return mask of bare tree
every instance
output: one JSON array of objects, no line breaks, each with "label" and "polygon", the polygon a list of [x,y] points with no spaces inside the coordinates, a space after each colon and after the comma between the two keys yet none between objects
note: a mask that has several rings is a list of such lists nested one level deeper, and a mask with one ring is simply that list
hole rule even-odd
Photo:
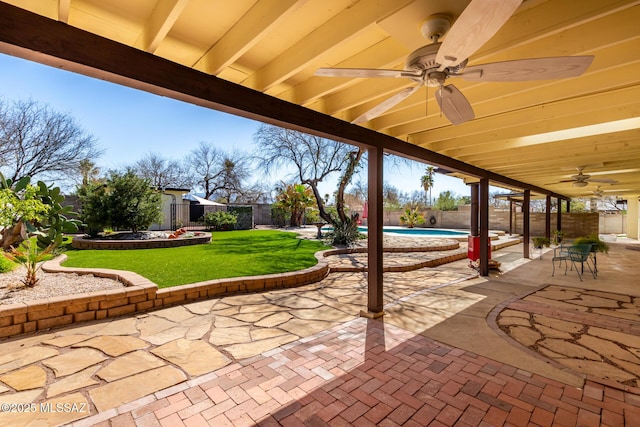
[{"label": "bare tree", "polygon": [[138,176],[149,180],[154,187],[159,189],[168,188],[181,188],[190,187],[191,181],[185,168],[181,162],[174,160],[167,159],[155,153],[148,153],[142,159],[138,160],[132,168]]},{"label": "bare tree", "polygon": [[103,152],[98,146],[95,138],[82,129],[71,116],[54,111],[49,107],[31,100],[14,102],[9,104],[0,100],[0,170],[10,179],[15,182],[26,176],[54,179],[66,179],[77,172],[81,161],[86,160],[95,161]]},{"label": "bare tree", "polygon": [[[260,167],[267,173],[279,168],[285,168],[293,166],[292,178],[297,182],[310,186],[316,199],[320,217],[325,221],[333,225],[335,235],[334,244],[349,244],[357,234],[357,217],[349,216],[345,213],[344,193],[357,169],[361,159],[364,154],[363,150],[338,142],[291,130],[269,125],[263,125],[257,130],[254,140],[259,148],[258,158],[260,162]],[[339,172],[341,176],[336,194],[336,216],[331,215],[325,208],[325,201],[318,189],[318,184],[330,175]]]},{"label": "bare tree", "polygon": [[216,193],[220,194],[221,199],[230,204],[233,197],[237,198],[244,193],[244,184],[250,175],[250,159],[245,153],[238,151],[224,154],[222,160],[219,165],[219,173],[217,181],[217,189]]},{"label": "bare tree", "polygon": [[187,158],[187,162],[189,169],[189,174],[191,175],[194,185],[204,191],[204,198],[209,199],[217,189],[215,183],[218,173],[217,166],[220,162],[222,156],[221,152],[212,145],[201,142],[196,148],[191,151]]},{"label": "bare tree", "polygon": [[251,176],[251,162],[248,154],[237,150],[229,153],[219,150],[212,145],[202,142],[187,156],[187,162],[189,166],[189,174],[195,186],[203,190],[207,199],[215,195],[228,202],[242,197],[247,189],[244,188],[246,180]]}]

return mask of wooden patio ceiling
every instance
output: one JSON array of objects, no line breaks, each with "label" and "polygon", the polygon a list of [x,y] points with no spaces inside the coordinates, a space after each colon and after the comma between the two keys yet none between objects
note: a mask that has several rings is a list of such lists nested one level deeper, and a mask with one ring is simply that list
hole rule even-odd
[{"label": "wooden patio ceiling", "polygon": [[[391,95],[413,84],[409,79],[326,78],[313,75],[319,67],[401,68],[408,53],[427,42],[420,34],[421,23],[432,14],[445,13],[456,19],[470,1],[466,0],[136,0],[11,0],[0,3],[0,52],[17,55],[212,107],[264,120],[263,113],[269,109],[286,114],[268,119],[350,142],[365,143],[426,160],[445,168],[501,181],[518,190],[524,183],[535,192],[579,196],[591,193],[598,183],[576,188],[569,182],[557,184],[576,174],[576,167],[586,166],[584,172],[594,178],[616,180],[615,184],[600,184],[605,194],[624,197],[640,194],[640,1],[616,0],[525,0],[502,28],[469,59],[469,65],[515,59],[572,55],[595,55],[595,60],[584,75],[572,79],[511,83],[481,83],[456,79],[454,84],[466,95],[475,111],[476,119],[454,126],[440,115],[433,88],[421,89],[379,117],[356,126],[348,123]],[[103,39],[118,42],[105,50]],[[10,4],[30,13],[16,14]],[[255,97],[256,92],[270,97]],[[289,103],[303,108],[288,108]]]}]

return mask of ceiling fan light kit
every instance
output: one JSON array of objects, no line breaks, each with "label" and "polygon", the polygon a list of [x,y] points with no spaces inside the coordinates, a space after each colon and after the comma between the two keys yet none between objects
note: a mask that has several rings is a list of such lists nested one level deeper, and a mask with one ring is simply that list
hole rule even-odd
[{"label": "ceiling fan light kit", "polygon": [[[436,87],[435,96],[443,115],[453,124],[460,124],[475,118],[470,102],[453,84],[445,85],[447,79],[453,77],[461,77],[467,80],[483,82],[512,82],[577,77],[584,73],[593,60],[593,56],[569,56],[546,58],[534,58],[492,63],[467,67],[468,58],[474,53],[502,27],[520,5],[523,0],[472,0],[453,25],[452,18],[445,14],[438,14],[428,17],[421,26],[421,33],[430,43],[415,50],[407,56],[404,70],[387,70],[348,68],[320,68],[314,75],[327,77],[378,78],[408,78],[418,84],[410,88],[406,88],[356,118],[352,123],[362,123],[377,117],[409,97],[423,86]],[[442,43],[438,41],[446,34]]]}]

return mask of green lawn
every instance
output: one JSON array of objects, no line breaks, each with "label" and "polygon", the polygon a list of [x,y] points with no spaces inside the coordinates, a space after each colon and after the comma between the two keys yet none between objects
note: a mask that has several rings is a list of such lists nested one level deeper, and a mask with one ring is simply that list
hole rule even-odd
[{"label": "green lawn", "polygon": [[279,273],[304,269],[318,263],[313,253],[330,248],[317,241],[297,239],[295,233],[266,230],[247,230],[243,231],[216,232],[212,233],[212,242],[208,244],[173,248],[126,250],[67,250],[68,259],[62,264],[67,267],[87,267],[106,268],[133,271],[151,280],[161,288],[213,279]]}]

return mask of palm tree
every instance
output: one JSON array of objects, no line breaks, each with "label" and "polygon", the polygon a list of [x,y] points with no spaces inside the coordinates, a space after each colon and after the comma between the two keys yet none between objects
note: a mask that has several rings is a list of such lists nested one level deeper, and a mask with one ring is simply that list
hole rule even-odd
[{"label": "palm tree", "polygon": [[95,163],[88,159],[83,159],[78,162],[77,169],[81,176],[82,180],[82,185],[84,186],[89,184],[94,183],[99,180],[100,168],[95,165]]},{"label": "palm tree", "polygon": [[434,184],[434,178],[435,168],[431,166],[428,166],[425,171],[425,174],[421,178],[421,184],[425,192],[425,193],[429,192],[429,201],[428,205],[431,206],[431,190]]},{"label": "palm tree", "polygon": [[287,211],[291,214],[290,221],[290,227],[298,227],[302,224],[302,220],[306,208],[314,205],[315,201],[312,189],[302,184],[290,184],[285,186],[279,186],[277,189],[278,193],[276,200],[277,205]]}]

